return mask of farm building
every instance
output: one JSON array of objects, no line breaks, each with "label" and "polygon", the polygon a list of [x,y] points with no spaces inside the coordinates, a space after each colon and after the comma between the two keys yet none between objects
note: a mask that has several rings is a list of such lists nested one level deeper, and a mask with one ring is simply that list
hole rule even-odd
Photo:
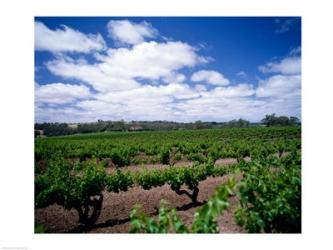
[{"label": "farm building", "polygon": [[138,125],[134,125],[130,127],[129,127],[128,131],[142,131],[143,130],[142,126]]}]

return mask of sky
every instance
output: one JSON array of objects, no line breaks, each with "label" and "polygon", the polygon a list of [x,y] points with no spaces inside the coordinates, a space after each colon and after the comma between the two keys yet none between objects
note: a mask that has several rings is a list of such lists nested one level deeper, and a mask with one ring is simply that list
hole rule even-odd
[{"label": "sky", "polygon": [[186,122],[201,120],[222,122],[242,118],[257,123],[267,114],[275,113],[280,115],[301,117],[301,18],[297,17],[35,17],[35,122],[93,122],[99,120],[164,120]]}]

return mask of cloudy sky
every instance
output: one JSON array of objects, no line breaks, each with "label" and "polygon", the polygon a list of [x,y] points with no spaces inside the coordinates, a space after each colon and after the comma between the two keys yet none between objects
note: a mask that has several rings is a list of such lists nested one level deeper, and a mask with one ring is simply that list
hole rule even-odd
[{"label": "cloudy sky", "polygon": [[301,19],[292,17],[246,18],[179,18],[162,17],[156,18],[131,18],[93,17],[75,18],[36,17],[35,23],[35,122],[85,122],[101,120],[123,120],[224,121],[241,118],[255,122],[261,120],[267,113],[273,113],[301,118]]}]

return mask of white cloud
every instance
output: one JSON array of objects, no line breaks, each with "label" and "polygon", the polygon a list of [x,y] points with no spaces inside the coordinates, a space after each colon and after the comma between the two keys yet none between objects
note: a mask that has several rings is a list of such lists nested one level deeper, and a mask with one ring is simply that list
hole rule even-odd
[{"label": "white cloud", "polygon": [[[233,84],[219,72],[211,70],[199,70],[191,76],[185,75],[187,71],[183,69],[196,67],[211,61],[209,57],[203,57],[198,54],[198,49],[184,42],[168,40],[160,43],[153,41],[144,40],[156,37],[158,33],[151,25],[145,22],[139,23],[134,23],[124,20],[109,22],[108,27],[110,34],[119,45],[129,44],[134,45],[117,48],[105,48],[104,40],[97,35],[88,35],[64,26],[63,29],[51,30],[41,23],[36,24],[47,35],[40,41],[36,42],[36,50],[48,50],[55,53],[54,59],[45,63],[48,70],[54,75],[84,83],[95,89],[97,93],[91,92],[87,86],[61,83],[54,83],[43,85],[35,84],[36,109],[35,107],[36,121],[83,122],[95,121],[99,119],[110,120],[163,120],[186,121],[202,120],[213,121],[224,121],[242,117],[254,121],[259,121],[265,114],[270,113],[293,116],[300,116],[301,73],[300,48],[296,48],[290,52],[289,56],[279,61],[269,62],[259,68],[264,73],[272,73],[265,79],[259,80],[258,85],[246,83]],[[83,55],[78,60],[67,54],[58,52],[81,52],[88,53],[95,58],[94,62]],[[236,75],[246,82],[246,73],[241,71]],[[191,85],[186,83],[187,77],[192,79]]]},{"label": "white cloud", "polygon": [[221,87],[215,88],[212,92],[217,94],[217,96],[222,97],[244,97],[253,95],[255,92],[253,88],[253,85],[249,84],[238,84],[238,85],[226,87]]},{"label": "white cloud", "polygon": [[51,30],[41,22],[36,21],[35,24],[35,50],[44,51],[49,51],[53,53],[68,52],[75,52],[88,53],[92,51],[99,51],[105,49],[105,42],[103,38],[100,34],[85,34],[64,25],[62,25],[62,29]]},{"label": "white cloud", "polygon": [[[245,110],[238,114],[230,112],[233,110],[238,110],[247,105],[252,105],[249,99],[255,92],[252,85],[246,84],[241,84],[234,86],[216,88],[209,91],[202,84],[192,89],[188,84],[173,83],[169,83],[171,84],[158,86],[146,85],[140,87],[136,89],[116,92],[101,93],[95,96],[96,100],[88,100],[77,103],[76,106],[82,111],[86,112],[86,116],[94,115],[98,114],[100,118],[133,120],[131,119],[142,120],[173,120],[184,121],[196,119],[200,115],[212,120],[222,120],[226,118],[226,114],[239,117],[245,114]],[[224,109],[228,106],[228,111]]]},{"label": "white cloud", "polygon": [[201,84],[196,84],[195,86],[195,90],[199,92],[199,93],[202,92],[207,91],[207,87],[205,85]]},{"label": "white cloud", "polygon": [[209,91],[200,91],[200,98],[193,98],[177,104],[177,108],[185,119],[191,121],[198,119],[212,121],[223,121],[242,117],[248,119],[250,110],[256,109],[255,105],[258,105],[258,101],[253,98],[255,90],[251,84],[240,84],[227,87],[218,87]]},{"label": "white cloud", "polygon": [[261,66],[259,66],[259,70],[264,73],[279,73],[288,75],[295,74],[300,74],[301,72],[301,58],[299,57],[287,57],[278,62],[269,62],[265,65]]},{"label": "white cloud", "polygon": [[73,101],[82,99],[89,98],[91,94],[88,88],[84,86],[80,85],[75,85],[60,83],[54,83],[43,85],[39,85],[35,82],[35,97],[36,103],[59,104],[65,104],[73,102]]},{"label": "white cloud", "polygon": [[105,72],[101,69],[99,64],[91,64],[74,61],[69,61],[63,58],[61,58],[51,61],[46,64],[48,69],[54,74],[65,78],[78,80],[83,81],[87,83],[92,86],[95,90],[102,91],[116,91],[135,88],[139,86],[139,83],[132,79],[127,77],[122,77],[118,75],[109,74]]},{"label": "white cloud", "polygon": [[185,76],[174,72],[184,67],[192,67],[199,64],[207,62],[205,58],[200,56],[196,53],[196,49],[185,43],[179,42],[169,42],[163,43],[149,42],[145,42],[129,48],[109,49],[106,55],[98,55],[99,62],[94,64],[90,64],[83,62],[79,62],[62,58],[56,59],[47,63],[47,67],[53,74],[67,78],[77,79],[86,82],[99,91],[123,90],[137,88],[139,85],[135,78],[140,78],[152,80],[157,80],[161,78],[176,78],[172,80],[179,82],[185,80]]},{"label": "white cloud", "polygon": [[256,92],[257,97],[281,97],[279,98],[293,97],[297,96],[300,97],[301,91],[301,76],[299,75],[275,75],[267,79],[259,81],[259,85]]},{"label": "white cloud", "polygon": [[181,83],[185,81],[186,80],[186,76],[184,74],[176,73],[172,73],[167,76],[163,78],[163,81],[166,83],[174,82]]},{"label": "white cloud", "polygon": [[135,89],[123,91],[103,93],[97,94],[94,100],[86,100],[79,102],[74,106],[82,112],[85,112],[85,116],[95,116],[98,114],[99,119],[127,119],[125,120],[138,119],[153,120],[160,119],[162,120],[167,119],[175,120],[175,114],[177,111],[177,100],[187,100],[191,98],[198,98],[199,94],[197,93],[186,84],[172,83],[171,84],[158,86],[145,85]]},{"label": "white cloud", "polygon": [[154,103],[158,103],[163,104],[173,102],[174,99],[184,99],[198,97],[199,95],[186,84],[175,83],[171,83],[167,85],[154,86],[150,85],[143,85],[138,88],[124,91],[104,93],[97,95],[97,99],[107,102],[114,103],[120,103],[126,105],[133,103],[133,105],[137,105],[140,103],[150,104]]},{"label": "white cloud", "polygon": [[195,82],[204,82],[215,85],[219,85],[224,86],[222,85],[227,85],[231,82],[220,73],[215,71],[203,70],[199,70],[201,71],[196,72],[192,75],[191,80]]},{"label": "white cloud", "polygon": [[[267,95],[264,99],[255,96],[256,90],[252,84],[241,84],[224,87],[219,87],[209,90],[203,85],[197,85],[191,88],[189,84],[171,83],[170,84],[157,86],[149,85],[145,85],[130,90],[116,91],[95,94],[92,98],[75,102],[72,106],[59,108],[49,106],[36,109],[36,118],[40,121],[96,121],[97,119],[112,120],[117,120],[121,119],[130,120],[163,120],[186,121],[202,120],[213,121],[224,121],[242,117],[254,121],[259,121],[265,114],[274,112],[278,114],[300,116],[300,98],[295,95],[292,96],[272,94]],[[275,88],[274,85],[266,84],[266,89]]]},{"label": "white cloud", "polygon": [[158,34],[157,30],[153,28],[150,24],[146,22],[136,23],[131,22],[127,20],[110,20],[107,26],[109,34],[109,36],[113,38],[113,39],[121,44],[138,44],[144,42],[145,38],[154,38]]}]

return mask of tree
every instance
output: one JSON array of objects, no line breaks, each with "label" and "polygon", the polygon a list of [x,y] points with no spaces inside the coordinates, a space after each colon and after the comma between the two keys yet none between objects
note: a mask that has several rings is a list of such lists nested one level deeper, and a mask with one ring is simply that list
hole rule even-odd
[{"label": "tree", "polygon": [[271,126],[283,126],[296,125],[300,123],[299,119],[296,117],[292,117],[288,118],[287,116],[276,116],[274,112],[273,114],[269,115],[267,115],[260,121],[268,127]]},{"label": "tree", "polygon": [[201,120],[197,120],[195,123],[195,128],[198,129],[202,129],[203,128],[203,124]]},{"label": "tree", "polygon": [[296,117],[292,117],[294,116],[290,117],[290,124],[292,125],[296,125],[300,123],[300,120]]},{"label": "tree", "polygon": [[267,126],[269,127],[270,126],[274,125],[274,122],[276,119],[275,113],[274,113],[270,115],[266,115],[265,118],[264,118],[260,121]]}]

